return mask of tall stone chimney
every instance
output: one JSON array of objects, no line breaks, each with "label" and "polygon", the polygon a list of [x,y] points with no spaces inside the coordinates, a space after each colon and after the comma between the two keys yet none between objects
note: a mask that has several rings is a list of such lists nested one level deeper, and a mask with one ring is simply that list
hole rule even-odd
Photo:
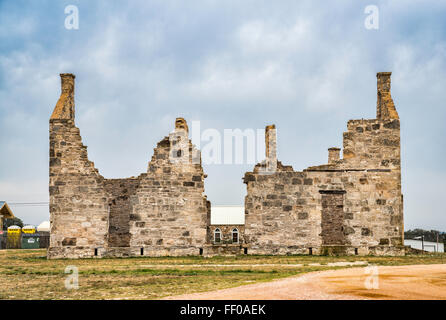
[{"label": "tall stone chimney", "polygon": [[377,75],[377,119],[399,119],[399,117],[393,102],[391,95],[391,72],[378,72]]},{"label": "tall stone chimney", "polygon": [[169,154],[169,160],[171,163],[182,164],[188,164],[191,162],[189,141],[188,136],[188,126],[186,120],[180,117],[175,120],[175,131],[169,134],[169,140],[171,148]]},{"label": "tall stone chimney", "polygon": [[61,94],[50,119],[74,120],[75,116],[74,90],[75,80],[75,75],[68,73],[60,74],[61,80]]},{"label": "tall stone chimney", "polygon": [[266,159],[272,162],[276,162],[277,160],[277,140],[276,129],[275,124],[266,126],[265,131],[265,145]]},{"label": "tall stone chimney", "polygon": [[328,164],[332,164],[339,160],[340,160],[340,148],[333,147],[328,149]]},{"label": "tall stone chimney", "polygon": [[75,75],[70,73],[62,73],[64,74],[60,74],[61,80],[61,87],[62,93],[73,93],[74,95],[74,89]]},{"label": "tall stone chimney", "polygon": [[186,120],[184,118],[178,117],[180,118],[176,118],[175,125],[175,131],[180,131],[184,130],[187,134],[188,132],[188,126]]}]

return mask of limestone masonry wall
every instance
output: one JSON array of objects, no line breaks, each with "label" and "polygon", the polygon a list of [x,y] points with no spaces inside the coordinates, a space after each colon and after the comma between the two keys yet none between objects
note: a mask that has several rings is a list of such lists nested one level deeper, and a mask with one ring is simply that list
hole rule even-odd
[{"label": "limestone masonry wall", "polygon": [[188,138],[188,130],[186,121],[180,118],[176,120],[175,131],[158,143],[148,167],[148,171],[135,178],[121,179],[104,179],[88,158],[86,146],[83,145],[79,130],[74,123],[74,74],[61,74],[62,93],[50,120],[50,178],[49,189],[50,195],[51,241],[48,253],[48,258],[63,258],[142,255],[199,255],[206,242],[210,215],[208,202],[204,193],[204,175],[201,163],[201,155]]},{"label": "limestone masonry wall", "polygon": [[400,125],[398,116],[390,96],[390,73],[378,73],[378,93],[382,92],[384,84],[386,98],[379,102],[377,110],[377,119],[365,120],[350,120],[343,136],[343,159],[339,159],[339,149],[330,147],[328,164],[309,168],[299,173],[277,161],[277,172],[270,173],[263,170],[268,160],[255,166],[254,171],[245,173],[244,181],[247,185],[247,195],[245,201],[245,238],[251,253],[266,254],[332,253],[351,254],[403,254],[403,207],[401,189],[400,148]]},{"label": "limestone masonry wall", "polygon": [[[403,198],[401,192],[400,142],[400,121],[390,93],[390,73],[378,73],[377,118],[367,120],[350,120],[343,135],[342,159],[339,148],[329,148],[328,164],[310,167],[300,172],[277,161],[277,138],[275,125],[267,126],[265,134],[266,159],[243,177],[248,190],[245,200],[245,225],[210,225],[211,206],[204,193],[204,174],[201,162],[201,155],[188,137],[188,126],[184,119],[177,117],[174,130],[157,144],[146,172],[138,176],[124,179],[104,179],[88,158],[87,147],[83,145],[79,130],[75,125],[74,74],[61,74],[62,92],[50,119],[50,152],[49,175],[51,237],[48,258],[66,258],[147,255],[151,256],[170,255],[265,254],[403,254]],[[221,242],[214,241],[217,227],[221,232]],[[234,228],[238,233],[238,242],[234,242]]]}]

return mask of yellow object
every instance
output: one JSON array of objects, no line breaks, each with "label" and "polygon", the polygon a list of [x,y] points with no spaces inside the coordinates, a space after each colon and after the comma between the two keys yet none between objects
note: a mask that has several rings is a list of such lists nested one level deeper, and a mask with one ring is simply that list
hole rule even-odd
[{"label": "yellow object", "polygon": [[36,233],[36,230],[34,226],[25,226],[22,228],[22,232],[27,234],[31,234]]},{"label": "yellow object", "polygon": [[20,234],[21,232],[21,228],[17,226],[11,226],[7,229],[7,233],[10,234]]}]

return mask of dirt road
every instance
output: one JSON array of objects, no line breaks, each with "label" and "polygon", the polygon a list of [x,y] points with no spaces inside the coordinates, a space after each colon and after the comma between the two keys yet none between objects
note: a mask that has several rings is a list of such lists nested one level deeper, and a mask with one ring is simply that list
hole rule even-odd
[{"label": "dirt road", "polygon": [[316,272],[274,281],[209,292],[169,297],[165,299],[200,299],[223,300],[238,300],[257,299],[261,300],[276,299],[292,300],[297,299],[374,299],[446,299],[446,264],[438,264],[434,265],[423,265],[362,268],[355,268]]}]

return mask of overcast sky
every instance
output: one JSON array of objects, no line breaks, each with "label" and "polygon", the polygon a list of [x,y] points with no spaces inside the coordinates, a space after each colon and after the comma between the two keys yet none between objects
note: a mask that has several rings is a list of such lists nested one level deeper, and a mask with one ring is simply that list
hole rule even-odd
[{"label": "overcast sky", "polygon": [[[327,162],[327,147],[342,146],[342,134],[349,119],[374,118],[376,110],[376,71],[392,71],[392,95],[401,119],[403,193],[405,201],[405,229],[417,227],[446,230],[446,211],[443,199],[446,191],[446,105],[446,2],[435,0],[400,1],[249,1],[210,1],[135,1],[38,1],[0,0],[0,200],[11,202],[48,202],[48,120],[60,94],[60,73],[68,72],[76,74],[76,123],[88,148],[90,158],[105,178],[136,176],[145,171],[157,142],[173,129],[175,118],[181,116],[189,122],[200,121],[201,129],[263,129],[265,125],[275,123],[278,130],[278,159],[296,170]],[[208,177],[205,186],[208,199],[215,205],[243,205],[246,188],[241,179],[254,165],[204,165]],[[49,218],[48,207],[11,206],[15,214],[27,223],[36,224]],[[79,30],[65,29],[65,6],[73,4],[79,8]],[[379,29],[366,29],[364,22],[368,15],[363,10],[371,4],[379,8]]]}]

